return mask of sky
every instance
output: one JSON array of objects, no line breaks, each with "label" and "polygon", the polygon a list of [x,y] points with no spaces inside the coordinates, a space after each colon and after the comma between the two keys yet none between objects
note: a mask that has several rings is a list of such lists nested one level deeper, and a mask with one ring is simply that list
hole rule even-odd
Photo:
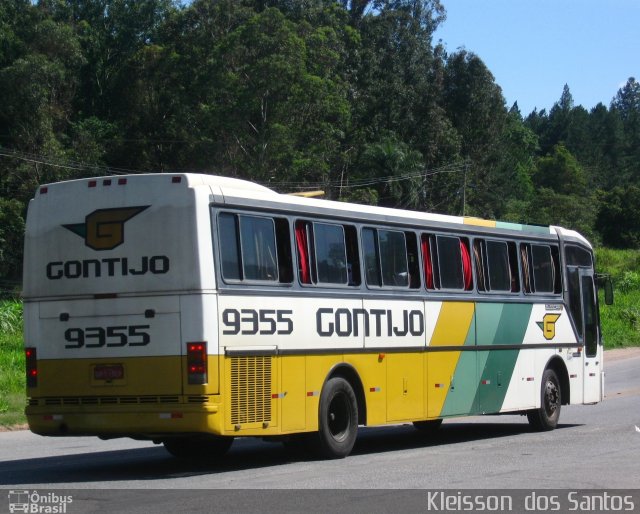
[{"label": "sky", "polygon": [[640,0],[440,0],[447,10],[447,19],[435,32],[434,43],[441,40],[450,54],[462,47],[480,57],[494,76],[497,84],[501,87],[509,108],[516,100],[524,117],[535,108],[549,110],[560,98],[565,83],[569,86],[575,105],[581,105],[589,110],[600,102],[607,106],[630,76],[640,80]]}]

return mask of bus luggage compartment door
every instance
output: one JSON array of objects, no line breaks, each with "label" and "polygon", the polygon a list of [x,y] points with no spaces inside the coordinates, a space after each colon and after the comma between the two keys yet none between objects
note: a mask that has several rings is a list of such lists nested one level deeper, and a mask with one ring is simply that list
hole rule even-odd
[{"label": "bus luggage compartment door", "polygon": [[181,363],[179,298],[175,296],[154,297],[53,301],[39,303],[39,329],[29,335],[28,345],[37,346],[39,371],[38,390],[29,392],[35,396],[145,396],[149,402],[154,395],[182,395],[182,367]]}]

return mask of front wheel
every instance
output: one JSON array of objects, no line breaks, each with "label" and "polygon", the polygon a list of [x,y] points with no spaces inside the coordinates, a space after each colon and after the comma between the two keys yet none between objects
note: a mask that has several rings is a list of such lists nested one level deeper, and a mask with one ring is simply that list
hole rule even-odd
[{"label": "front wheel", "polygon": [[234,437],[206,436],[194,436],[190,437],[179,437],[167,439],[163,441],[166,450],[175,457],[184,460],[203,462],[214,462],[224,456],[231,446],[233,442]]},{"label": "front wheel", "polygon": [[320,400],[319,411],[319,429],[316,449],[321,457],[333,459],[346,457],[351,451],[356,441],[358,426],[358,410],[356,396],[349,382],[340,377],[334,377],[329,380],[323,388]]},{"label": "front wheel", "polygon": [[558,378],[554,370],[547,368],[543,374],[541,386],[541,406],[540,408],[527,411],[528,420],[532,428],[538,431],[546,431],[555,429],[558,423],[561,409],[561,390]]}]

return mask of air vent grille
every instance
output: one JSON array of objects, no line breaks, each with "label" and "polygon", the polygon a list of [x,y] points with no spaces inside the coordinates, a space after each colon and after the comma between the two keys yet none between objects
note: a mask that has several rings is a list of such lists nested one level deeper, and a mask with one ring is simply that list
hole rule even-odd
[{"label": "air vent grille", "polygon": [[246,357],[235,357],[231,359],[231,424],[262,423],[271,421],[271,356],[248,356]]}]

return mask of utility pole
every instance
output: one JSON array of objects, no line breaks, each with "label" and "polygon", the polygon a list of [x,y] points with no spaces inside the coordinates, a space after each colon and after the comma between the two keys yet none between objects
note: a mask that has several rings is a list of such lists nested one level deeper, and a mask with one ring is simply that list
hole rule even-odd
[{"label": "utility pole", "polygon": [[464,168],[463,190],[463,199],[462,216],[464,217],[466,214],[466,192],[467,174],[469,162],[468,159],[465,163]]}]

